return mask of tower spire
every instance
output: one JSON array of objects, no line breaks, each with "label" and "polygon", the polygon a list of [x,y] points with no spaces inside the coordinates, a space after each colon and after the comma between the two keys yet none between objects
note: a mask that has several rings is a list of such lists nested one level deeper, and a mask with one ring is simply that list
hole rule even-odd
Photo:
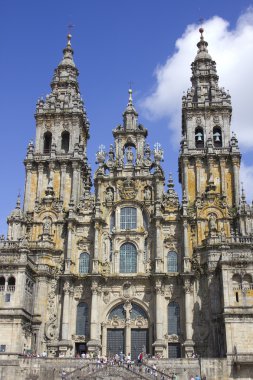
[{"label": "tower spire", "polygon": [[126,108],[123,114],[124,124],[124,129],[127,130],[135,130],[137,127],[138,114],[135,109],[133,104],[132,89],[133,88],[129,88],[128,93],[129,94],[127,107]]}]

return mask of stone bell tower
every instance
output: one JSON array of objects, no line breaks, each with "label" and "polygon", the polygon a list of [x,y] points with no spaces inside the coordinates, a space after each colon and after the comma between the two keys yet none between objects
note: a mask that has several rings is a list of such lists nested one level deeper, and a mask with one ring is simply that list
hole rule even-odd
[{"label": "stone bell tower", "polygon": [[[87,164],[86,151],[87,140],[89,136],[89,123],[80,93],[77,79],[78,71],[73,60],[73,51],[71,45],[71,35],[68,35],[67,45],[63,51],[63,58],[55,70],[51,85],[51,93],[47,95],[45,100],[39,99],[37,103],[35,116],[36,120],[36,135],[35,144],[30,141],[25,161],[26,175],[24,202],[24,211],[29,217],[28,233],[31,240],[38,241],[44,232],[48,230],[48,235],[55,245],[56,249],[64,249],[64,239],[60,238],[62,234],[62,222],[71,205],[72,208],[76,206],[86,187],[90,185],[90,170]],[[61,216],[59,221],[59,211]]]},{"label": "stone bell tower", "polygon": [[236,248],[232,244],[234,240],[234,235],[238,233],[238,224],[237,215],[240,204],[239,174],[241,157],[236,137],[230,131],[232,110],[230,94],[219,86],[216,65],[207,50],[208,45],[203,36],[203,29],[200,28],[200,40],[197,45],[198,51],[192,66],[191,87],[183,97],[182,102],[182,135],[181,150],[179,160],[179,178],[182,185],[183,195],[182,214],[184,245],[184,256],[183,275],[185,286],[187,282],[194,283],[194,289],[192,293],[187,292],[185,297],[186,311],[186,326],[190,326],[185,345],[186,352],[193,349],[200,355],[206,357],[224,357],[228,341],[226,321],[223,317],[224,303],[228,302],[222,297],[228,287],[225,271],[221,264],[226,252]]},{"label": "stone bell tower", "polygon": [[[235,135],[231,136],[230,127],[232,111],[230,94],[223,89],[219,87],[215,61],[213,61],[207,49],[208,43],[204,40],[202,27],[200,31],[201,37],[197,45],[198,51],[192,66],[191,87],[183,97],[182,102],[182,132],[181,153],[179,159],[179,177],[182,187],[185,201],[192,212],[196,211],[198,220],[192,241],[193,245],[198,244],[209,235],[221,234],[230,235],[230,218],[232,208],[238,207],[240,198],[239,181],[240,153]],[[190,252],[193,246],[189,246]]]},{"label": "stone bell tower", "polygon": [[76,204],[83,191],[83,183],[82,179],[87,172],[86,148],[87,140],[89,137],[89,124],[80,93],[77,79],[79,74],[77,69],[73,60],[73,51],[71,45],[71,35],[68,35],[68,40],[67,45],[63,51],[63,59],[55,70],[51,86],[51,93],[47,95],[45,100],[39,99],[37,103],[35,116],[36,120],[36,136],[35,145],[31,142],[28,147],[27,157],[25,161],[26,171],[26,180],[24,204],[24,212],[31,212],[46,194],[48,187],[52,186],[54,191],[54,195],[62,204],[67,211],[70,200]]}]

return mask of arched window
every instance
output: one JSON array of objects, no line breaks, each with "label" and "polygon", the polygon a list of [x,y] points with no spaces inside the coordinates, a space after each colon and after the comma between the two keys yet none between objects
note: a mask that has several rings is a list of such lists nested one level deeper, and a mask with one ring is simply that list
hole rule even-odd
[{"label": "arched window", "polygon": [[177,253],[173,251],[169,252],[168,251],[167,260],[167,271],[170,272],[177,272],[178,270],[178,266]]},{"label": "arched window", "polygon": [[76,328],[76,335],[81,335],[88,336],[89,334],[89,308],[87,304],[87,303],[82,302],[78,304],[77,309]]},{"label": "arched window", "polygon": [[[134,303],[132,303],[132,308],[130,312],[130,318],[134,320],[140,317],[145,318],[143,319],[148,319],[148,317],[146,311],[140,306]],[[109,321],[110,320],[114,318],[112,317],[116,317],[119,319],[124,320],[126,317],[125,313],[124,306],[125,305],[121,304],[119,305],[118,305],[111,310],[108,316]]]},{"label": "arched window", "polygon": [[234,274],[232,278],[233,288],[235,290],[239,289],[241,287],[242,279],[240,275],[238,274]]},{"label": "arched window", "polygon": [[43,152],[46,154],[51,152],[52,138],[52,133],[48,131],[44,133],[44,145]]},{"label": "arched window", "polygon": [[69,151],[69,144],[70,136],[69,132],[65,131],[64,131],[61,136],[62,137],[61,144],[61,148],[63,152],[64,150],[64,153],[68,153]]},{"label": "arched window", "polygon": [[130,313],[131,319],[137,319],[139,317],[143,317],[144,319],[148,319],[148,317],[146,311],[140,306],[134,303],[132,303],[132,309]]},{"label": "arched window", "polygon": [[2,293],[5,289],[5,279],[2,275],[0,278],[0,291],[2,291]]},{"label": "arched window", "polygon": [[120,217],[120,228],[125,230],[128,229],[135,229],[137,225],[137,212],[136,208],[132,207],[123,207],[125,208],[121,208]]},{"label": "arched window", "polygon": [[90,257],[88,253],[86,251],[85,253],[81,253],[79,259],[79,273],[89,273],[89,265]]},{"label": "arched window", "polygon": [[120,251],[120,273],[136,273],[137,271],[137,253],[136,248],[133,244],[129,243],[126,243],[121,246]]},{"label": "arched window", "polygon": [[121,320],[124,320],[125,318],[125,311],[123,305],[124,304],[119,304],[121,305],[118,305],[112,309],[108,316],[108,319],[111,320],[115,317],[116,317]]},{"label": "arched window", "polygon": [[203,128],[199,127],[198,126],[195,130],[195,145],[197,148],[201,148],[204,147],[204,137]]},{"label": "arched window", "polygon": [[243,289],[248,290],[251,288],[252,284],[252,276],[250,274],[246,274],[243,276],[242,287]]},{"label": "arched window", "polygon": [[16,281],[14,277],[12,276],[8,278],[7,292],[8,291],[15,291],[15,285]]},{"label": "arched window", "polygon": [[219,127],[214,127],[213,130],[213,142],[215,147],[222,147],[222,137],[221,128]]},{"label": "arched window", "polygon": [[170,335],[174,334],[179,335],[180,333],[180,309],[179,305],[175,302],[171,302],[168,306],[168,334]]}]

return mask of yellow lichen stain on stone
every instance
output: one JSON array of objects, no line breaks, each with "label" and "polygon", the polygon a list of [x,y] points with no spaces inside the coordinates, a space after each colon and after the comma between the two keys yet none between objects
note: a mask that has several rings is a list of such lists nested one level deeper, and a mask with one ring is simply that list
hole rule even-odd
[{"label": "yellow lichen stain on stone", "polygon": [[31,176],[31,185],[30,189],[29,206],[30,206],[29,209],[33,209],[35,200],[36,199],[37,189],[37,173],[35,172],[33,172]]},{"label": "yellow lichen stain on stone", "polygon": [[234,202],[233,199],[233,193],[232,178],[232,174],[229,168],[227,168],[225,172],[226,191],[227,197],[227,202],[230,207],[232,206]]},{"label": "yellow lichen stain on stone", "polygon": [[196,197],[196,193],[195,172],[194,168],[189,168],[188,173],[188,191],[189,201],[192,202],[194,201]]},{"label": "yellow lichen stain on stone", "polygon": [[70,174],[68,173],[66,173],[65,183],[64,190],[64,204],[63,202],[64,208],[68,209],[69,201],[70,203],[71,189],[71,181]]},{"label": "yellow lichen stain on stone", "polygon": [[59,198],[60,192],[60,172],[58,171],[56,171],[54,175],[53,184],[55,195],[56,198]]},{"label": "yellow lichen stain on stone", "polygon": [[220,172],[218,167],[216,166],[215,165],[212,169],[213,179],[214,177],[214,183],[216,187],[215,192],[219,193],[220,195],[221,189],[221,185]]}]

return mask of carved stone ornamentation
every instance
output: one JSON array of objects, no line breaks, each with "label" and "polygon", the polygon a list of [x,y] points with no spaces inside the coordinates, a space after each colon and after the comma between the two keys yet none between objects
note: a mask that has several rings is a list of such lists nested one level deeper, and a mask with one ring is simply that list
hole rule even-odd
[{"label": "carved stone ornamentation", "polygon": [[126,282],[126,284],[125,282],[122,288],[122,296],[126,299],[130,299],[135,295],[136,291],[135,287],[130,282]]},{"label": "carved stone ornamentation", "polygon": [[121,198],[127,200],[131,200],[135,198],[137,191],[135,183],[132,179],[128,178],[125,181],[119,185],[119,187],[118,187]]},{"label": "carved stone ornamentation", "polygon": [[47,307],[48,315],[48,320],[46,324],[45,325],[45,335],[46,339],[50,341],[55,340],[58,338],[59,332],[57,320],[56,299],[57,280],[52,280],[51,283],[50,290],[48,294],[48,303]]}]

